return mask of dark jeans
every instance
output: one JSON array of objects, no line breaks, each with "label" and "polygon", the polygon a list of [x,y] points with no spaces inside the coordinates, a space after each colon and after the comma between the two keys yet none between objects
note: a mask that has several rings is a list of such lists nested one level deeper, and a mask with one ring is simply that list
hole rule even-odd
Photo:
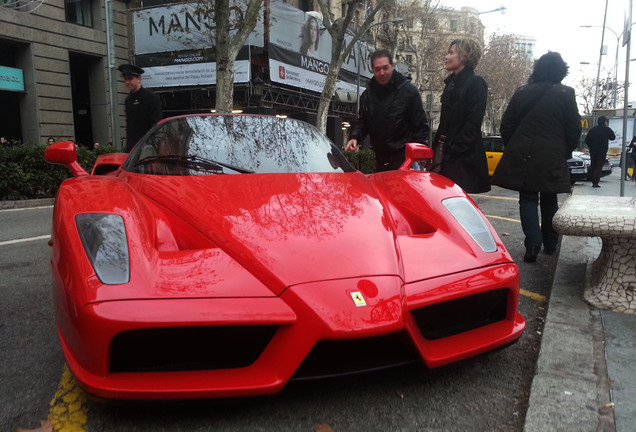
[{"label": "dark jeans", "polygon": [[[554,229],[552,225],[552,219],[558,208],[557,193],[544,193],[525,191],[519,191],[519,197],[520,217],[523,232],[525,236],[524,246],[528,249],[535,247],[541,247],[542,243],[545,250],[555,250],[558,242],[558,234]],[[541,223],[539,225],[539,215],[538,208],[540,205]]]},{"label": "dark jeans", "polygon": [[592,173],[592,184],[598,184],[601,177],[602,167],[605,161],[606,157],[606,153],[594,152],[590,152],[590,168],[589,168]]}]

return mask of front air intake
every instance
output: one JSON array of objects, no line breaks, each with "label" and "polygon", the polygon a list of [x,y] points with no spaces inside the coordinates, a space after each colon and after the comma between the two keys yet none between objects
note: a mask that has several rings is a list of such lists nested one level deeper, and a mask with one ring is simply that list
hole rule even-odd
[{"label": "front air intake", "polygon": [[411,313],[421,333],[425,339],[434,340],[455,335],[500,321],[505,320],[507,315],[508,289],[499,289],[484,292],[412,310]]},{"label": "front air intake", "polygon": [[255,362],[270,342],[278,327],[273,325],[251,325],[247,326],[174,327],[132,330],[118,334],[112,339],[110,371],[114,373],[121,372],[166,372],[225,369],[245,367]]}]

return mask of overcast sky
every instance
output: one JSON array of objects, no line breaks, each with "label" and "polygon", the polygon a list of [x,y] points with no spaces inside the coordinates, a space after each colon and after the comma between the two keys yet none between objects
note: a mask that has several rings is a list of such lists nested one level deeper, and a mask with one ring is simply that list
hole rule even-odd
[{"label": "overcast sky", "polygon": [[[535,58],[549,51],[559,51],[570,67],[570,75],[564,83],[575,86],[573,80],[583,74],[592,78],[596,76],[601,40],[605,0],[528,0],[440,0],[443,5],[459,9],[463,6],[468,6],[476,9],[483,14],[479,16],[486,27],[486,40],[489,33],[497,31],[536,38]],[[609,0],[608,12],[606,26],[618,35],[622,34],[626,14],[629,7],[629,0]],[[616,63],[616,54],[617,38],[609,29],[605,34],[605,43],[609,54],[603,56],[601,76],[606,76]],[[624,76],[626,55],[625,49],[621,47],[619,54],[618,80],[622,81]],[[500,7],[505,6],[506,10],[503,14],[499,12],[483,13]],[[630,64],[630,75],[634,76],[631,70],[636,69],[636,61]],[[582,25],[593,25],[599,28],[581,28]],[[580,65],[587,61],[590,65]]]}]

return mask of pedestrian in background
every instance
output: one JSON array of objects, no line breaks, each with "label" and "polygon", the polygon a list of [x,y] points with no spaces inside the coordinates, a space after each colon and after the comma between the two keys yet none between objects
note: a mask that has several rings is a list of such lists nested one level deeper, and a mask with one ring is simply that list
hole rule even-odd
[{"label": "pedestrian in background", "polygon": [[[492,178],[492,183],[508,189],[519,191],[519,204],[522,229],[525,235],[525,249],[524,262],[535,262],[542,246],[546,254],[553,255],[558,243],[558,234],[552,226],[552,219],[558,208],[557,193],[570,193],[571,187],[567,162],[578,143],[581,132],[581,123],[574,90],[560,83],[568,72],[568,67],[558,52],[548,52],[536,61],[527,85],[518,88],[511,99],[503,116],[500,129],[504,145],[504,152]],[[541,220],[539,224],[538,206],[540,206]]]},{"label": "pedestrian in background", "polygon": [[119,65],[118,69],[121,73],[126,85],[130,92],[125,101],[126,127],[126,138],[127,142],[125,150],[128,153],[133,147],[143,136],[146,132],[162,119],[161,102],[159,96],[141,85],[142,79],[143,69],[131,64]]},{"label": "pedestrian in background", "polygon": [[12,145],[12,144],[5,136],[1,136],[0,139],[0,146],[4,147],[8,147]]},{"label": "pedestrian in background", "polygon": [[486,156],[482,141],[481,128],[487,102],[488,86],[484,79],[474,72],[482,55],[482,51],[478,43],[470,39],[458,39],[452,41],[445,57],[445,69],[452,73],[444,80],[445,87],[441,97],[441,106],[440,123],[433,142],[434,160],[431,170],[439,173],[449,178],[469,193],[478,193],[490,191],[490,183]]},{"label": "pedestrian in background", "polygon": [[370,61],[374,75],[360,99],[360,112],[350,138],[345,147],[345,151],[356,151],[368,134],[376,159],[376,171],[396,170],[404,163],[406,144],[409,142],[428,143],[429,126],[420,93],[416,87],[402,74],[395,70],[391,54],[388,50],[383,49],[372,52]]},{"label": "pedestrian in background", "polygon": [[614,131],[607,126],[608,122],[607,118],[603,116],[600,116],[597,121],[597,125],[590,129],[585,139],[585,143],[590,151],[590,169],[592,173],[592,179],[593,187],[600,187],[599,183],[602,171],[602,167],[605,161],[610,139],[615,141],[616,137]]},{"label": "pedestrian in background", "polygon": [[632,161],[632,172],[631,176],[626,176],[626,179],[630,179],[632,181],[636,181],[636,136],[634,136],[631,141],[628,147],[627,151]]}]

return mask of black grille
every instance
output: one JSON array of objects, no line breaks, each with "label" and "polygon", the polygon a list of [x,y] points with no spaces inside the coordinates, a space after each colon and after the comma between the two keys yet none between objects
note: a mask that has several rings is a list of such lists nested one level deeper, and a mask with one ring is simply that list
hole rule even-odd
[{"label": "black grille", "polygon": [[120,333],[112,339],[110,372],[155,372],[208,370],[245,367],[255,362],[271,340],[278,327],[271,325],[265,326],[229,326],[161,328],[133,330]]},{"label": "black grille", "polygon": [[420,357],[407,334],[401,332],[387,335],[359,339],[341,340],[331,340],[319,341],[314,347],[297,370],[292,379],[297,380],[330,377],[366,372],[421,361]]},{"label": "black grille", "polygon": [[498,289],[468,296],[424,307],[411,311],[419,329],[425,339],[433,340],[451,336],[506,319],[508,289]]},{"label": "black grille", "polygon": [[582,167],[584,166],[584,162],[582,160],[576,159],[574,160],[568,160],[568,166],[572,168],[577,167]]}]

